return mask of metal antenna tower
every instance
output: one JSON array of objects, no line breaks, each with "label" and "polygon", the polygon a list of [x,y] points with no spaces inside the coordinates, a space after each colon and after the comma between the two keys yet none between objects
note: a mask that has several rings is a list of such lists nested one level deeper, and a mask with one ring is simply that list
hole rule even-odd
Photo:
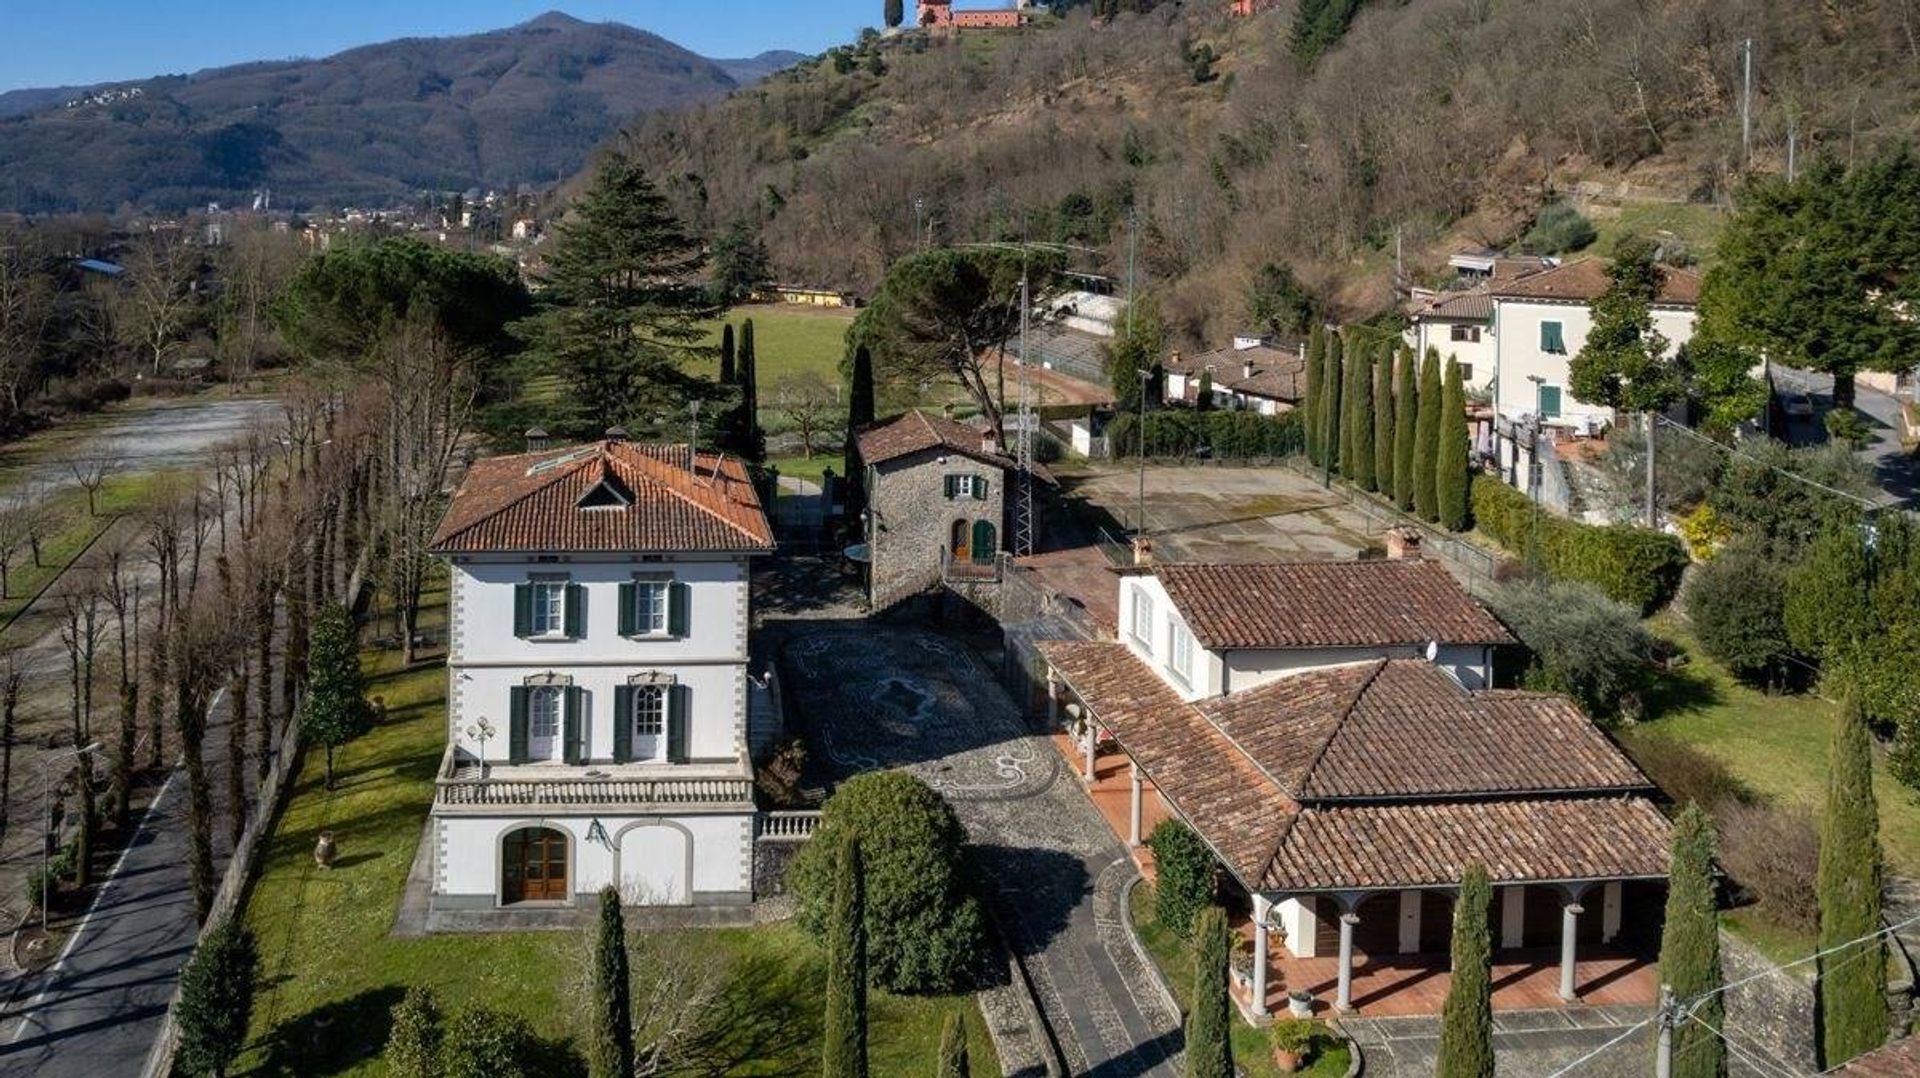
[{"label": "metal antenna tower", "polygon": [[1036,423],[1027,349],[1027,337],[1031,308],[1030,277],[1022,265],[1018,384],[1018,406],[1015,442],[1018,486],[1015,497],[1014,552],[1016,557],[1030,556],[1034,552],[1035,538],[1033,500],[1033,442]]}]

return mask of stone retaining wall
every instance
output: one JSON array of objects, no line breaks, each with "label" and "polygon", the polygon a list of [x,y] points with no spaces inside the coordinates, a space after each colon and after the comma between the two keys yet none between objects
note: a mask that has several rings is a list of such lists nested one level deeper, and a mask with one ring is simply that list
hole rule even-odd
[{"label": "stone retaining wall", "polygon": [[1725,996],[1726,1031],[1747,1046],[1763,1049],[1768,1057],[1779,1061],[1797,1073],[1817,1073],[1816,1005],[1811,982],[1794,970],[1783,970],[1746,943],[1723,931],[1720,935],[1723,983],[1732,984],[1750,977],[1758,978],[1729,990]]}]

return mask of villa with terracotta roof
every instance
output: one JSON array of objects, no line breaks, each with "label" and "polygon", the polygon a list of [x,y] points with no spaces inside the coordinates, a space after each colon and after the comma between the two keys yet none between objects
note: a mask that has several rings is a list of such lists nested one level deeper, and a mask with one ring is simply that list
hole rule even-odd
[{"label": "villa with terracotta roof", "polygon": [[1211,403],[1215,407],[1254,411],[1264,415],[1276,415],[1292,410],[1305,395],[1305,341],[1277,342],[1261,334],[1248,333],[1236,336],[1231,345],[1190,355],[1175,352],[1165,363],[1165,399],[1197,404],[1202,375],[1210,371]]},{"label": "villa with terracotta roof", "polygon": [[1148,566],[1119,576],[1119,630],[1112,641],[1044,641],[1050,711],[1073,731],[1084,779],[1099,779],[1101,744],[1114,746],[1129,789],[1116,830],[1137,848],[1149,816],[1180,818],[1210,846],[1248,915],[1253,957],[1237,991],[1255,1018],[1298,991],[1340,1012],[1405,1013],[1439,1000],[1431,985],[1445,980],[1454,891],[1469,864],[1484,864],[1497,888],[1493,920],[1496,968],[1539,987],[1524,1004],[1496,994],[1495,1005],[1531,1006],[1598,996],[1600,1002],[1650,1003],[1655,988],[1648,960],[1663,910],[1670,826],[1652,801],[1653,783],[1568,700],[1554,694],[1489,688],[1493,651],[1513,637],[1439,565],[1417,559],[1281,564]]},{"label": "villa with terracotta roof", "polygon": [[749,564],[773,548],[773,535],[754,488],[739,462],[680,446],[634,444],[616,433],[602,442],[478,460],[453,499],[432,544],[450,566],[449,726],[431,814],[431,914],[459,917],[508,908],[571,909],[613,884],[635,905],[729,904],[750,901],[755,819],[747,716],[765,689],[748,677]]}]

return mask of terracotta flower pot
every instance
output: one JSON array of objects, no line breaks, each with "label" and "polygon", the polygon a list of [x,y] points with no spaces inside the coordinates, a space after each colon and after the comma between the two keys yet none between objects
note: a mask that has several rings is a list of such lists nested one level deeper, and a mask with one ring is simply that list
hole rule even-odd
[{"label": "terracotta flower pot", "polygon": [[336,857],[336,849],[333,832],[329,830],[324,830],[319,833],[313,855],[316,864],[322,868],[330,868]]},{"label": "terracotta flower pot", "polygon": [[1279,1048],[1274,1048],[1272,1054],[1276,1066],[1281,1072],[1290,1074],[1298,1071],[1304,1060],[1303,1054],[1284,1050]]}]

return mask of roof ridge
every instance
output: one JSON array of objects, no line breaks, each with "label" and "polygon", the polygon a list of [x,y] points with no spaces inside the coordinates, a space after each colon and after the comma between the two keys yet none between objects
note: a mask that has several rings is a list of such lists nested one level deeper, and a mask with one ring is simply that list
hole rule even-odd
[{"label": "roof ridge", "polygon": [[[586,466],[591,462],[603,459],[606,451],[603,445],[595,454],[580,457],[564,466],[552,469],[543,480],[517,496],[488,511],[482,516],[440,539],[434,545],[438,547],[449,546],[460,537],[488,523],[514,507],[521,505],[552,488],[560,479],[570,476],[577,470]],[[521,454],[518,456],[530,456],[535,454]],[[448,513],[453,510],[449,503]]]},{"label": "roof ridge", "polygon": [[1373,660],[1373,668],[1365,677],[1330,725],[1328,732],[1302,772],[1299,790],[1293,793],[1296,800],[1304,796],[1315,772],[1323,761],[1333,742],[1343,730],[1360,700],[1371,687],[1392,660],[1387,658]]},{"label": "roof ridge", "polygon": [[[678,468],[645,452],[636,452],[630,455],[633,459],[645,462],[646,479],[683,503],[703,513],[745,537],[759,542],[759,538],[728,516],[703,503],[689,492],[681,488],[680,484],[656,477],[649,469],[660,469],[673,476],[685,475],[690,482],[695,476],[693,471],[681,472]],[[713,471],[716,482],[731,483],[721,472],[717,460]],[[692,460],[696,469],[699,457],[697,447],[689,445],[693,452]],[[717,490],[716,494],[731,501],[730,495]]]}]

